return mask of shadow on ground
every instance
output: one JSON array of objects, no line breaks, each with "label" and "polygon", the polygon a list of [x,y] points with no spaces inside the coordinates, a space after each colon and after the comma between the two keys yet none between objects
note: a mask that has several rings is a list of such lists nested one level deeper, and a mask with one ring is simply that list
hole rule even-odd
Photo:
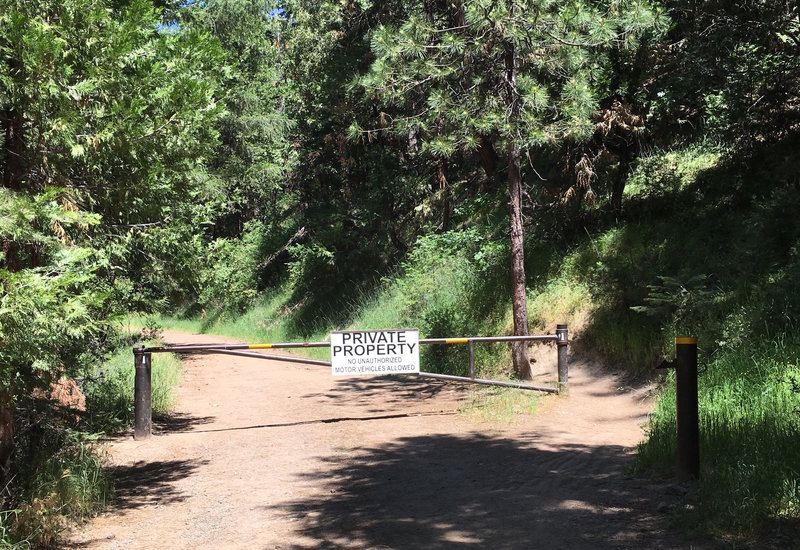
[{"label": "shadow on ground", "polygon": [[163,506],[184,501],[190,496],[183,493],[176,489],[175,482],[192,475],[208,461],[188,460],[170,460],[145,463],[140,462],[130,466],[117,466],[109,469],[115,483],[115,508],[122,510],[138,508],[155,505]]},{"label": "shadow on ground", "polygon": [[400,413],[366,416],[354,416],[325,418],[278,423],[264,424],[258,424],[239,426],[193,430],[191,433],[195,434],[204,433],[229,432],[290,427],[320,424],[334,424],[344,422],[365,422],[414,417],[449,416],[457,414],[453,412],[430,412],[428,413]]},{"label": "shadow on ground", "polygon": [[548,450],[534,448],[535,437],[516,442],[473,433],[466,437],[448,436],[407,437],[381,448],[365,448],[324,459],[328,467],[303,477],[296,482],[321,487],[325,498],[298,499],[265,509],[270,513],[282,514],[289,521],[302,521],[301,533],[314,543],[296,546],[320,548],[487,548],[685,548],[689,546],[677,533],[668,531],[665,511],[678,504],[677,498],[652,486],[650,480],[631,478],[623,474],[631,455],[622,447],[567,445]]},{"label": "shadow on ground", "polygon": [[182,413],[174,413],[167,416],[159,417],[153,419],[153,431],[156,433],[165,434],[186,432],[192,430],[197,426],[205,425],[213,423],[216,417],[212,416],[198,416]]},{"label": "shadow on ground", "polygon": [[456,398],[465,396],[468,390],[468,385],[450,382],[444,382],[412,376],[383,376],[364,378],[341,378],[329,391],[322,393],[311,393],[303,395],[302,399],[317,399],[338,405],[349,406],[355,403],[381,403],[382,407],[366,409],[372,413],[383,412],[388,409],[396,410],[398,406],[407,405],[411,402],[425,401],[444,394],[450,394]]}]

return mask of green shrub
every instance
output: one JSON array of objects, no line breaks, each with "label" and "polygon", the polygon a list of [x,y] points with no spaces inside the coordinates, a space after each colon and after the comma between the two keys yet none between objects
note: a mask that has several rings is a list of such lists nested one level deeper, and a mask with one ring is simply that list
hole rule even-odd
[{"label": "green shrub", "polygon": [[[334,253],[318,242],[313,242],[309,244],[300,244],[292,245],[288,249],[292,259],[288,265],[288,269],[290,285],[300,294],[311,289],[315,283],[331,275],[334,264]],[[323,288],[327,288],[327,285],[319,285]]]},{"label": "green shrub", "polygon": [[112,481],[103,468],[104,456],[97,435],[88,434],[77,429],[78,417],[72,412],[64,410],[45,399],[25,399],[18,402],[16,443],[12,463],[16,475],[6,488],[3,500],[3,512],[0,516],[0,532],[7,546],[45,547],[53,544],[69,520],[82,520],[100,510],[113,495]]},{"label": "green shrub", "polygon": [[258,264],[261,257],[266,231],[262,224],[253,222],[247,225],[240,239],[231,239],[219,238],[211,241],[206,258],[206,264],[201,275],[201,291],[198,298],[203,307],[213,312],[226,311],[241,313],[249,307],[257,296],[258,280]]}]

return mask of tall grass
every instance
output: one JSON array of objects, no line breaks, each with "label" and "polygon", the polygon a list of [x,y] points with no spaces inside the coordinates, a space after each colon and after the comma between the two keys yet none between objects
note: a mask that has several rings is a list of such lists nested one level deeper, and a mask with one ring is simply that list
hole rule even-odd
[{"label": "tall grass", "polygon": [[[752,532],[769,519],[800,519],[800,432],[800,334],[793,332],[762,345],[743,344],[701,361],[705,366],[699,378],[701,476],[698,487],[700,503],[693,520],[720,531],[744,534]],[[648,440],[639,447],[639,466],[670,472],[674,463],[676,447],[675,391],[674,379],[672,375],[654,408]]]},{"label": "tall grass", "polygon": [[[85,386],[86,400],[86,422],[89,429],[96,432],[115,433],[130,427],[134,420],[134,384],[135,370],[133,364],[133,355],[129,347],[119,350],[101,365],[95,376],[88,380]],[[178,358],[171,354],[153,354],[152,360],[151,397],[152,410],[155,417],[167,416],[173,411],[175,404],[175,389],[179,383],[181,374],[181,364]]]},{"label": "tall grass", "polygon": [[[327,333],[323,331],[309,332],[305,330],[298,330],[294,324],[292,314],[297,311],[299,305],[291,303],[292,290],[287,286],[282,286],[263,296],[250,308],[244,313],[215,312],[211,314],[188,318],[177,316],[164,315],[155,317],[155,321],[168,329],[198,334],[210,334],[234,338],[251,343],[267,343],[327,339]],[[310,348],[292,350],[296,353],[314,358],[325,359],[328,352],[323,349]],[[324,321],[319,325],[325,325]]]},{"label": "tall grass", "polygon": [[[86,411],[82,414],[62,410],[48,400],[27,398],[18,402],[16,445],[13,459],[16,475],[0,495],[0,502],[6,510],[0,511],[0,548],[41,548],[56,545],[60,534],[71,521],[80,521],[100,511],[113,497],[113,483],[104,467],[106,462],[104,446],[100,440],[106,434],[122,431],[133,423],[133,393],[134,375],[133,358],[130,347],[124,346],[100,365],[92,375],[82,381],[86,400]],[[153,357],[152,378],[152,398],[153,412],[156,417],[169,414],[175,405],[174,390],[180,378],[180,363],[175,356],[160,354]]]},{"label": "tall grass", "polygon": [[[11,530],[17,546],[28,544],[33,547],[45,547],[53,544],[68,522],[83,520],[100,510],[113,498],[113,483],[103,467],[105,459],[95,437],[82,432],[70,430],[59,432],[53,430],[47,434],[51,441],[44,446],[53,451],[47,453],[42,450],[32,456],[27,470],[19,474],[27,479],[20,499],[21,503],[13,515]],[[53,444],[58,441],[58,448]]]},{"label": "tall grass", "polygon": [[244,313],[232,313],[224,311],[212,311],[188,318],[177,316],[164,316],[156,317],[157,322],[170,329],[200,334],[214,334],[233,337],[252,342],[283,341],[297,334],[292,334],[288,322],[299,306],[291,303],[291,289],[285,286],[273,290],[263,295]]},{"label": "tall grass", "polygon": [[49,403],[35,400],[22,404],[26,414],[18,423],[14,457],[15,477],[6,487],[3,496],[3,505],[12,507],[0,513],[0,540],[5,547],[36,548],[52,546],[69,521],[82,520],[100,510],[112,498],[113,490],[111,479],[103,468],[104,456],[96,434],[89,434],[74,426],[75,417],[53,409]]}]

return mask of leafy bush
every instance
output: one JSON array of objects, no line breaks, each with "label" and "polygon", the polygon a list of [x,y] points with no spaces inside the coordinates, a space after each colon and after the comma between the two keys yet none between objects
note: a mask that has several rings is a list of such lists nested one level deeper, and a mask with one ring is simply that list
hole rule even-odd
[{"label": "leafy bush", "polygon": [[259,223],[254,222],[248,225],[240,239],[231,239],[219,238],[210,243],[205,265],[201,277],[201,291],[198,298],[202,305],[216,311],[242,312],[253,302],[257,294],[258,282],[258,262],[262,255],[264,235],[264,227]]},{"label": "leafy bush", "polygon": [[[300,244],[292,245],[288,249],[292,259],[288,265],[289,280],[290,284],[298,295],[313,289],[315,284],[325,280],[332,272],[335,264],[334,259],[334,253],[319,242],[312,242],[308,244]],[[323,283],[321,287],[327,289],[330,285]]]}]

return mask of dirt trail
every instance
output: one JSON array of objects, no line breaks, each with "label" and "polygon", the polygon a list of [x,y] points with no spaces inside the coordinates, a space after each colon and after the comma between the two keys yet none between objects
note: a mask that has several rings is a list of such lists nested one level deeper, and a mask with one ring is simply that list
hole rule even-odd
[{"label": "dirt trail", "polygon": [[[227,356],[189,356],[185,361],[177,418],[155,427],[156,435],[144,443],[127,437],[115,441],[110,450],[119,493],[115,507],[74,532],[67,547],[96,549],[295,548],[681,548],[689,546],[667,529],[665,516],[655,511],[671,499],[645,481],[624,475],[635,445],[640,439],[649,404],[640,393],[620,388],[616,376],[597,372],[584,365],[570,365],[570,397],[547,397],[539,415],[519,418],[509,426],[477,423],[457,410],[467,390],[459,386],[411,379],[333,379],[326,369]],[[191,343],[232,340],[168,332],[169,343]]]}]

